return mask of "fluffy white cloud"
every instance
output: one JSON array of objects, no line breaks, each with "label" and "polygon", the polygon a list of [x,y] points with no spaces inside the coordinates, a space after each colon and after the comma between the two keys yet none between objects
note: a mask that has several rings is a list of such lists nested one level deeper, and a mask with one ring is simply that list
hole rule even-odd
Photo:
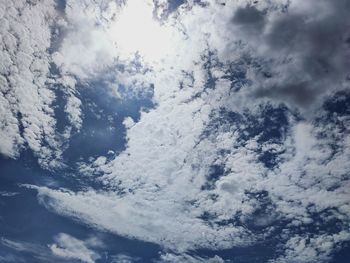
[{"label": "fluffy white cloud", "polygon": [[[142,114],[139,122],[135,123],[126,120],[128,145],[127,149],[110,162],[101,162],[92,166],[90,171],[104,174],[97,179],[105,185],[106,191],[87,190],[75,193],[67,190],[54,190],[37,186],[40,201],[49,208],[66,215],[76,217],[86,223],[126,236],[153,242],[178,251],[199,248],[228,248],[234,246],[252,244],[260,236],[253,232],[254,227],[264,227],[266,236],[276,227],[274,222],[290,222],[281,230],[290,233],[285,238],[286,244],[292,243],[293,228],[299,225],[306,227],[312,222],[312,214],[335,208],[338,212],[331,212],[333,218],[341,220],[343,232],[349,221],[348,179],[343,179],[349,169],[346,161],[349,157],[348,145],[336,154],[332,153],[329,139],[318,140],[317,133],[326,131],[316,123],[299,123],[290,117],[289,130],[278,144],[268,141],[261,145],[260,134],[242,141],[242,136],[249,134],[245,126],[254,125],[243,119],[226,125],[218,123],[219,128],[212,130],[208,128],[215,112],[220,117],[220,108],[230,110],[236,108],[229,100],[235,101],[235,94],[231,95],[230,82],[225,80],[224,76],[228,66],[227,60],[239,59],[247,50],[239,50],[239,45],[231,44],[238,36],[223,36],[239,23],[263,23],[263,21],[249,21],[250,12],[260,14],[262,20],[271,20],[280,10],[281,4],[272,5],[271,18],[263,18],[270,11],[264,7],[247,7],[247,3],[217,5],[213,1],[207,8],[185,4],[174,19],[183,25],[188,38],[177,45],[179,49],[175,55],[163,60],[163,66],[151,65],[154,71],[145,75],[147,80],[154,84],[154,99],[158,107]],[[284,153],[278,165],[272,169],[267,169],[259,159],[258,149]],[[215,173],[215,167],[222,167],[220,173],[214,181],[210,181],[210,174]],[[259,116],[260,107],[251,107],[249,114]],[[330,245],[321,256],[326,256],[331,251],[335,241]],[[208,87],[208,80],[217,79],[214,87]],[[306,254],[302,261],[312,260],[313,254]],[[246,20],[241,21],[240,12],[246,12]],[[228,50],[237,52],[226,58]],[[236,218],[238,222],[222,224]],[[266,205],[265,211],[261,211],[261,205]],[[243,35],[244,41],[251,41]]]},{"label": "fluffy white cloud", "polygon": [[75,238],[69,235],[64,233],[59,233],[55,238],[56,243],[49,245],[49,247],[54,255],[67,259],[73,259],[88,263],[93,263],[100,258],[99,254],[88,247],[92,245],[96,245],[96,240],[91,240],[83,241]]},{"label": "fluffy white cloud", "polygon": [[336,234],[330,235],[321,235],[316,237],[300,236],[294,236],[289,239],[285,246],[284,255],[270,262],[327,262],[331,260],[331,253],[335,250],[340,248],[341,242],[346,241],[350,239],[349,233],[344,231]]},{"label": "fluffy white cloud", "polygon": [[50,107],[54,100],[54,93],[47,83],[47,77],[49,73],[49,59],[46,51],[50,46],[50,27],[54,13],[54,1],[39,1],[35,4],[31,4],[25,1],[1,1],[0,11],[1,15],[1,61],[0,73],[1,77],[1,94],[0,99],[1,121],[0,138],[1,136],[0,152],[7,156],[14,157],[18,155],[19,148],[25,143],[38,155],[42,162],[49,162],[58,152],[51,152],[50,148],[57,149],[57,143],[55,139],[53,111]]},{"label": "fluffy white cloud", "polygon": [[93,16],[94,12],[98,13],[102,12],[97,4],[86,5],[86,8],[82,14],[80,14],[81,10],[85,5],[79,1],[68,1],[66,5],[66,19],[60,29],[61,31],[65,33],[65,36],[58,51],[53,54],[53,61],[60,70],[62,75],[72,74],[81,78],[87,78],[92,74],[96,75],[111,65],[116,57],[112,52],[117,52],[113,44],[103,25],[95,25],[101,20],[98,20]]},{"label": "fluffy white cloud", "polygon": [[[155,108],[141,113],[139,122],[126,118],[124,124],[127,129],[127,149],[110,161],[103,156],[84,166],[84,173],[96,175],[96,181],[104,186],[100,190],[86,189],[76,192],[70,190],[35,187],[41,204],[58,213],[75,218],[87,224],[128,237],[153,242],[178,252],[200,248],[219,249],[251,245],[277,231],[281,232],[283,257],[276,259],[282,262],[298,255],[299,262],[309,262],[315,259],[326,260],[338,244],[349,239],[349,169],[350,145],[348,133],[338,128],[349,121],[342,115],[336,121],[327,119],[328,113],[318,106],[325,94],[332,93],[344,87],[344,81],[331,83],[334,79],[345,76],[344,42],[332,53],[329,43],[315,43],[319,36],[326,40],[333,35],[332,30],[340,24],[337,18],[325,32],[321,26],[332,20],[337,10],[349,8],[344,1],[320,1],[316,9],[299,1],[270,1],[253,5],[243,1],[206,1],[205,5],[188,1],[161,23],[171,33],[172,47],[160,56],[150,56],[155,49],[140,50],[139,43],[132,43],[131,52],[118,50],[118,39],[112,34],[125,33],[118,24],[118,14],[121,18],[124,6],[108,0],[98,4],[93,1],[67,1],[66,16],[61,22],[61,28],[66,34],[59,49],[52,57],[62,76],[60,81],[70,88],[66,109],[70,121],[77,130],[81,128],[80,100],[74,97],[75,80],[86,80],[105,74],[115,74],[119,84],[136,91],[152,84]],[[79,251],[88,249],[84,243],[63,235],[51,249],[57,254],[75,258],[83,257]],[[6,133],[15,134],[0,147],[5,154],[13,156],[22,137],[18,136],[19,125],[16,115],[7,118]],[[280,139],[264,139],[272,124],[264,122],[265,117],[274,122],[269,109],[282,109],[287,123],[278,122]],[[336,219],[340,226],[333,234],[316,231],[308,238],[308,229],[315,220],[314,215],[319,215],[320,229]],[[43,152],[41,145],[42,138],[34,139],[41,130],[32,128],[24,137],[34,151]],[[310,105],[318,110],[318,116],[311,114],[301,122],[295,118],[295,109],[305,109]],[[279,158],[273,167],[267,167],[261,160],[261,153],[275,154]],[[201,260],[185,255],[168,254],[163,256],[164,261]],[[85,261],[94,259],[94,252],[87,252]],[[46,106],[53,102],[52,94],[46,90],[48,100]],[[225,120],[225,113],[234,115],[231,119]],[[343,26],[336,36],[345,34]],[[321,54],[315,54],[314,48],[322,50]],[[134,42],[142,40],[129,35]],[[280,102],[285,102],[289,108],[280,106]],[[307,232],[302,236],[298,235],[301,230]],[[329,70],[329,74],[323,75],[323,70]],[[140,30],[137,23],[133,30]],[[283,29],[290,29],[285,36]],[[290,48],[284,47],[291,40]],[[328,12],[323,7],[331,7]]]},{"label": "fluffy white cloud", "polygon": [[[81,125],[80,101],[74,96],[74,77],[66,76],[59,78],[50,72],[52,68],[50,51],[54,37],[53,32],[59,22],[59,15],[55,9],[56,1],[1,1],[0,13],[2,25],[0,29],[1,44],[0,53],[1,60],[0,71],[0,117],[1,121],[0,132],[0,154],[16,159],[23,148],[28,148],[36,155],[41,166],[47,168],[63,167],[61,162],[63,144],[62,137],[57,133],[56,128],[57,121],[54,108],[57,98],[56,89],[68,94],[66,110],[69,119],[78,131]],[[65,139],[69,138],[69,126],[65,132]]]},{"label": "fluffy white cloud", "polygon": [[[39,188],[39,199],[43,204],[59,213],[74,217],[88,224],[130,237],[158,243],[168,248],[180,251],[197,248],[227,248],[232,246],[252,244],[260,236],[253,231],[254,227],[262,227],[266,235],[282,222],[289,222],[281,231],[286,233],[281,242],[292,242],[293,231],[307,227],[314,223],[313,214],[319,214],[326,210],[330,210],[330,215],[317,223],[322,225],[334,219],[340,220],[342,227],[336,235],[344,236],[343,240],[347,240],[349,219],[349,204],[348,179],[344,177],[349,169],[345,161],[349,157],[348,146],[335,155],[331,155],[328,139],[318,140],[315,133],[324,131],[322,127],[307,123],[291,122],[291,129],[281,146],[285,148],[283,160],[273,169],[268,169],[258,161],[257,147],[260,145],[256,137],[248,140],[242,145],[240,141],[242,130],[233,123],[229,123],[229,130],[222,124],[217,132],[210,130],[207,137],[200,136],[203,132],[203,113],[189,114],[187,124],[185,115],[177,113],[180,107],[171,107],[170,102],[160,114],[156,114],[161,107],[144,114],[139,122],[129,127],[128,136],[128,148],[111,162],[96,162],[93,169],[104,174],[100,179],[107,189],[105,192],[89,190],[75,193],[70,191]],[[208,176],[211,172],[211,165],[223,166],[224,171],[211,185],[206,186]],[[329,240],[333,245],[324,248],[325,252],[316,257],[327,258],[336,245],[336,241]],[[199,101],[183,104],[184,112],[189,112],[189,107],[195,107]],[[260,200],[264,190],[268,193],[266,200]],[[305,249],[315,250],[320,242]],[[312,253],[308,259],[306,254],[303,263],[313,259]],[[233,218],[237,218],[236,224],[226,223]],[[260,211],[262,205],[270,206],[264,211]],[[322,239],[323,234],[312,233]],[[219,152],[227,151],[221,158]],[[243,126],[248,124],[236,123]]]}]

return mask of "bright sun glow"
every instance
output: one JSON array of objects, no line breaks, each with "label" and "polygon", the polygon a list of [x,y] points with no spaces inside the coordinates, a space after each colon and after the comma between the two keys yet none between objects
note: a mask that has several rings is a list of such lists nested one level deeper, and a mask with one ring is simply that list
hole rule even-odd
[{"label": "bright sun glow", "polygon": [[120,12],[115,23],[112,27],[112,37],[116,44],[122,56],[130,56],[137,52],[147,61],[152,62],[161,60],[171,49],[171,32],[170,28],[159,24],[158,21],[154,20],[152,15],[153,9],[153,4],[151,1],[143,0],[129,0],[126,5]]}]

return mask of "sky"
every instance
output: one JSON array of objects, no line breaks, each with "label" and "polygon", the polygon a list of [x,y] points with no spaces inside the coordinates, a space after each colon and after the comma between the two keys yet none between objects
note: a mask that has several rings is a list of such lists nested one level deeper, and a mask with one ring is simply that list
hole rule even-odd
[{"label": "sky", "polygon": [[257,262],[278,263],[346,262],[350,256],[350,97],[350,2],[346,0],[81,0],[0,0],[0,262],[39,262],[130,263],[134,262],[247,263]]}]

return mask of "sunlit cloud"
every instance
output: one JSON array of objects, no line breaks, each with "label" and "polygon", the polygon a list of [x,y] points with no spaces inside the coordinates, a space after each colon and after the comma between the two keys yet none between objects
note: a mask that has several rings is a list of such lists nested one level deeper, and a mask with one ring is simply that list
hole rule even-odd
[{"label": "sunlit cloud", "polygon": [[120,12],[117,16],[116,21],[111,26],[109,33],[117,46],[120,57],[127,58],[137,53],[148,62],[156,62],[160,60],[170,53],[174,46],[174,32],[176,35],[176,31],[168,25],[159,23],[153,16],[153,11],[154,7],[152,1],[144,0],[130,0],[121,8]]}]

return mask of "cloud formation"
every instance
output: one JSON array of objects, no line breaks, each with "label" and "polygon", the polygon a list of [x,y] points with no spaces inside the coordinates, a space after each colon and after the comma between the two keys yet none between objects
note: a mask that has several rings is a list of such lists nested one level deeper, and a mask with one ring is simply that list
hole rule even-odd
[{"label": "cloud formation", "polygon": [[96,240],[92,239],[93,240],[82,241],[64,233],[59,233],[55,238],[56,243],[50,245],[49,247],[53,254],[59,257],[72,260],[78,260],[82,262],[90,263],[94,263],[98,259],[100,258],[99,254],[88,247],[96,245]]},{"label": "cloud formation", "polygon": [[316,103],[321,104],[324,97],[349,85],[348,79],[349,73],[349,46],[347,42],[350,34],[348,27],[350,21],[347,14],[350,8],[348,1],[339,0],[333,1],[324,0],[320,1],[292,1],[281,10],[258,9],[259,7],[249,5],[236,10],[232,22],[233,28],[238,24],[240,32],[248,45],[259,50],[264,60],[259,71],[255,72],[253,81],[255,88],[252,93],[257,98],[269,98],[286,102],[291,106],[310,108]]},{"label": "cloud formation", "polygon": [[[165,262],[187,261],[198,262],[210,259],[191,256],[186,253],[199,249],[221,250],[236,247],[246,247],[269,240],[277,241],[279,255],[270,262],[284,262],[296,257],[299,262],[328,261],[332,253],[350,238],[349,176],[350,166],[349,112],[331,111],[326,105],[336,105],[349,98],[349,93],[340,91],[348,86],[348,17],[349,5],[347,1],[270,1],[253,3],[245,1],[186,1],[175,11],[163,16],[161,7],[168,8],[168,3],[156,2],[158,18],[165,28],[170,28],[173,42],[170,52],[155,61],[146,56],[120,52],[117,40],[111,33],[119,32],[115,26],[125,6],[120,2],[68,1],[59,25],[65,36],[51,58],[58,71],[54,83],[63,85],[67,98],[65,110],[71,126],[78,130],[83,129],[81,102],[75,95],[77,83],[113,74],[118,85],[123,85],[134,93],[152,86],[154,108],[142,111],[139,120],[124,119],[127,143],[125,150],[112,158],[101,156],[81,165],[81,181],[86,176],[100,187],[83,188],[78,191],[72,189],[29,186],[37,191],[39,202],[49,209],[94,227],[127,237],[155,243],[172,252],[161,256]],[[54,115],[50,107],[55,97],[44,84],[40,93],[46,102],[30,101],[30,105],[45,105],[37,112],[50,126],[25,126],[22,137],[17,112],[23,115],[38,111],[16,111],[11,109],[22,105],[18,93],[13,97],[14,103],[6,99],[7,93],[3,92],[4,108],[7,113],[2,137],[10,138],[0,145],[2,154],[12,157],[18,155],[18,148],[26,142],[39,157],[53,154],[42,145],[45,140],[60,150],[55,138]],[[58,256],[92,262],[99,257],[85,242],[65,234],[60,234],[50,248]],[[45,57],[44,63],[46,75],[49,60]],[[29,72],[30,78],[23,80],[31,83],[33,72]],[[49,48],[49,42],[47,38],[42,47]],[[147,6],[152,8],[152,1],[146,1]],[[215,257],[212,262],[220,262],[221,258]],[[315,111],[308,116],[306,110]],[[21,58],[17,53],[12,57]]]},{"label": "cloud formation", "polygon": [[55,121],[51,106],[54,100],[54,91],[47,86],[49,70],[49,59],[46,51],[50,45],[50,25],[54,16],[54,1],[39,2],[32,5],[24,1],[2,1],[0,10],[2,19],[1,33],[1,97],[1,108],[0,151],[4,156],[14,157],[18,155],[20,147],[26,143],[38,156],[44,162],[50,162],[51,156],[59,153],[51,152],[50,148],[58,149],[54,131]]}]

